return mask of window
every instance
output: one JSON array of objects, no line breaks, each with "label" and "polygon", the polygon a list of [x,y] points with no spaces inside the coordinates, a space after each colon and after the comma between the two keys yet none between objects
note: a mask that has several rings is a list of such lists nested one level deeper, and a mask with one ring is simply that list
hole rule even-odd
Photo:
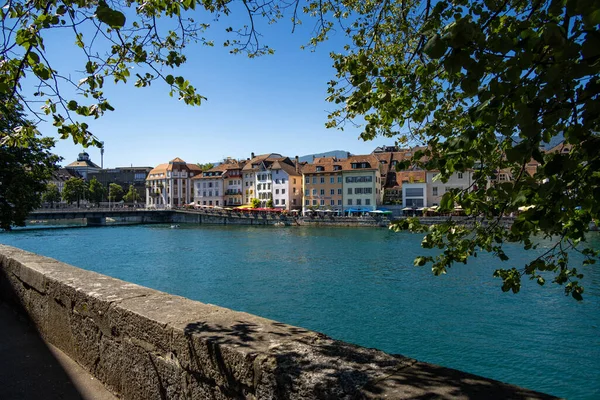
[{"label": "window", "polygon": [[212,205],[212,201],[209,201],[209,205]]},{"label": "window", "polygon": [[334,195],[335,193],[335,189],[331,189],[330,191],[330,195]]},{"label": "window", "polygon": [[203,201],[203,205],[206,205],[208,203],[205,201]]},{"label": "window", "polygon": [[322,172],[324,171],[324,167],[322,166],[317,166],[316,169],[317,172]]},{"label": "window", "polygon": [[422,197],[423,195],[423,188],[406,188],[406,197]]},{"label": "window", "polygon": [[296,178],[293,178],[293,183],[295,186],[296,182]]},{"label": "window", "polygon": [[312,190],[312,195],[315,196],[317,195],[317,190],[315,189]]},{"label": "window", "polygon": [[357,199],[356,204],[357,205],[361,205],[362,204],[361,199]]},{"label": "window", "polygon": [[342,183],[342,177],[340,176],[338,176],[337,181],[337,183]]},{"label": "window", "polygon": [[203,188],[206,188],[206,182],[203,182]]},{"label": "window", "polygon": [[307,177],[305,177],[305,183],[308,183],[306,184],[310,183],[310,179],[307,175]]},{"label": "window", "polygon": [[370,205],[370,199],[365,199],[365,205]]},{"label": "window", "polygon": [[347,194],[351,195],[352,193],[352,188],[348,188],[348,193]]},{"label": "window", "polygon": [[432,195],[434,196],[438,196],[438,188],[439,187],[435,186],[433,187],[432,188]]},{"label": "window", "polygon": [[352,205],[352,199],[348,199],[347,202],[348,205]]},{"label": "window", "polygon": [[334,200],[330,200],[330,204],[332,207],[335,203],[335,201]]},{"label": "window", "polygon": [[313,200],[313,205],[316,206],[317,204],[317,200]]},{"label": "window", "polygon": [[286,200],[285,199],[281,199],[281,204],[284,205],[285,205]]},{"label": "window", "polygon": [[326,202],[324,200],[320,200],[320,205],[323,206],[324,206],[324,202]]},{"label": "window", "polygon": [[203,197],[206,197],[206,191],[203,191]]},{"label": "window", "polygon": [[306,200],[305,201],[305,205],[308,206],[310,204],[308,199]]},{"label": "window", "polygon": [[338,195],[342,195],[342,189],[338,189],[337,192]]},{"label": "window", "polygon": [[219,206],[219,200],[216,200],[215,204],[218,206]]},{"label": "window", "polygon": [[215,192],[215,196],[219,196],[219,192],[217,189]]},{"label": "window", "polygon": [[275,194],[279,194],[279,189],[276,189],[275,192]]},{"label": "window", "polygon": [[[292,204],[295,205],[296,205],[296,199],[292,199]],[[285,204],[285,198],[283,201],[284,203],[282,204]]]},{"label": "window", "polygon": [[320,178],[320,183],[323,184],[325,183],[325,178],[323,177]]},{"label": "window", "polygon": [[209,188],[212,188],[213,187],[213,183],[211,182],[209,182],[208,185]]},{"label": "window", "polygon": [[286,190],[285,189],[281,189],[281,194],[285,194],[286,192]]},{"label": "window", "polygon": [[277,184],[279,184],[279,179],[276,179],[275,182]]},{"label": "window", "polygon": [[321,196],[325,195],[325,190],[323,189],[320,190],[320,194]]},{"label": "window", "polygon": [[334,177],[330,177],[330,183],[333,184],[335,180],[335,178]]},{"label": "window", "polygon": [[281,183],[284,184],[285,184],[285,179],[283,179],[285,178],[281,179]]},{"label": "window", "polygon": [[[355,188],[354,193],[357,194],[362,194],[363,192],[363,188]],[[350,192],[349,194],[351,194]]]},{"label": "window", "polygon": [[279,205],[279,199],[276,199],[275,202],[276,205]]},{"label": "window", "polygon": [[317,182],[317,177],[313,177],[313,184],[316,184]]},{"label": "window", "polygon": [[305,192],[305,196],[309,196],[309,189],[306,189]]},{"label": "window", "polygon": [[464,173],[460,172],[458,174],[458,179],[463,179],[463,174]]}]

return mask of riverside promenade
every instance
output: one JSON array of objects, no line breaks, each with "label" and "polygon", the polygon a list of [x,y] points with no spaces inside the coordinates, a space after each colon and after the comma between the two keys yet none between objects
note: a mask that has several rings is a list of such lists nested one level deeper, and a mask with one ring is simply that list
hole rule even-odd
[{"label": "riverside promenade", "polygon": [[43,341],[26,317],[9,308],[7,304],[0,301],[0,365],[0,380],[2,384],[0,396],[3,400],[24,400],[33,399],[60,400],[74,400],[78,399],[93,400],[116,400],[117,398],[104,387],[104,385],[56,347]]}]

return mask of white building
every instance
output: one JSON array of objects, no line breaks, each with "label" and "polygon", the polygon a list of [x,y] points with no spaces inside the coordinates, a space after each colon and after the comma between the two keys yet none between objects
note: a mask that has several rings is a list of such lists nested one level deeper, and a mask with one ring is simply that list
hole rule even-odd
[{"label": "white building", "polygon": [[225,170],[224,166],[221,164],[201,173],[193,178],[193,182],[195,189],[194,201],[197,205],[210,206],[224,206],[224,192],[223,188],[224,184],[223,174]]},{"label": "white building", "polygon": [[224,183],[224,204],[228,206],[239,206],[243,204],[243,188],[242,169],[245,164],[245,161],[238,161],[229,159],[224,162],[226,165],[226,169],[223,175]]},{"label": "white building", "polygon": [[417,183],[403,183],[402,188],[402,204],[403,208],[409,207],[410,208],[423,208],[428,204],[427,199],[427,184],[422,182]]},{"label": "white building", "polygon": [[159,165],[150,171],[146,179],[146,206],[152,208],[165,208],[180,207],[190,203],[194,198],[192,182],[192,178],[202,172],[200,167],[195,164],[189,164],[179,158],[175,158],[168,163]]},{"label": "white building", "polygon": [[476,189],[473,186],[473,171],[457,172],[453,173],[447,182],[442,182],[439,176],[439,171],[427,171],[426,176],[427,191],[426,200],[426,206],[430,207],[439,205],[442,197],[445,193],[451,189],[468,190]]},{"label": "white building", "polygon": [[[250,204],[253,198],[258,198],[258,183],[261,183],[260,190],[264,197],[266,191],[271,189],[264,189],[267,187],[262,185],[265,184],[271,183],[268,175],[267,168],[263,165],[265,161],[275,161],[275,159],[282,158],[281,154],[273,153],[265,154],[257,156],[253,153],[251,153],[251,159],[246,162],[242,169],[243,199],[243,204]],[[260,179],[257,175],[261,174]],[[266,205],[267,199],[264,199]],[[267,176],[263,176],[266,172]]]},{"label": "white building", "polygon": [[302,176],[300,172],[300,167],[297,157],[294,163],[289,158],[286,157],[275,161],[268,167],[271,172],[273,207],[284,209],[289,211],[293,209],[301,209],[302,203]]}]

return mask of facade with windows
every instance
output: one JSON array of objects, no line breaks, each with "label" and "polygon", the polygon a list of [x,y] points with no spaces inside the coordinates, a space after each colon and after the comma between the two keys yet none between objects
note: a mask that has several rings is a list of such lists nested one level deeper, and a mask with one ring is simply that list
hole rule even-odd
[{"label": "facade with windows", "polygon": [[303,195],[302,204],[302,210],[304,214],[311,211],[318,210],[330,210],[334,212],[339,212],[343,211],[343,178],[342,174],[345,160],[341,160],[334,157],[322,157],[314,159],[312,164],[307,164],[302,167],[302,191]]},{"label": "facade with windows", "polygon": [[421,182],[419,183],[406,183],[402,185],[402,197],[403,201],[402,204],[403,208],[411,208],[418,209],[427,206],[427,192],[428,194],[427,183]]},{"label": "facade with windows", "polygon": [[175,158],[168,163],[159,165],[150,171],[146,179],[146,206],[150,208],[166,208],[181,207],[193,201],[194,197],[194,192],[192,182],[192,178],[198,175],[202,172],[200,167],[195,164],[189,164],[179,158]]},{"label": "facade with windows", "polygon": [[224,205],[229,206],[239,206],[243,204],[243,188],[242,169],[245,164],[245,161],[239,161],[228,159],[223,163],[226,164],[226,169],[223,175],[223,184],[224,198],[223,196]]},{"label": "facade with windows", "polygon": [[426,178],[427,188],[426,201],[425,206],[430,207],[439,205],[442,197],[445,193],[452,189],[465,190],[472,190],[473,178],[473,171],[470,170],[462,172],[456,172],[452,174],[447,182],[442,182],[439,178],[439,171],[427,171]]},{"label": "facade with windows", "polygon": [[251,152],[251,158],[245,162],[241,172],[242,174],[242,193],[243,197],[242,200],[243,204],[250,204],[253,198],[261,198],[261,204],[264,202],[265,206],[269,198],[262,198],[259,196],[268,197],[271,190],[272,184],[268,167],[271,163],[277,159],[283,158],[280,154],[272,153],[255,156],[255,154]]},{"label": "facade with windows", "polygon": [[225,171],[222,164],[205,171],[203,171],[202,174],[194,178],[194,182],[195,192],[194,201],[196,205],[205,206],[217,206],[222,207],[224,204],[223,182],[224,183],[223,175]]},{"label": "facade with windows", "polygon": [[381,173],[379,160],[374,155],[367,155],[365,156],[351,156],[344,160],[343,167],[343,186],[342,190],[344,195],[343,207],[343,211],[352,210],[371,211],[376,209],[382,203],[383,195]]},{"label": "facade with windows", "polygon": [[283,158],[273,162],[269,168],[272,178],[272,198],[274,207],[290,211],[295,209],[297,210],[301,209],[302,195],[302,175],[300,172],[300,165],[297,158],[294,163],[288,158]]}]

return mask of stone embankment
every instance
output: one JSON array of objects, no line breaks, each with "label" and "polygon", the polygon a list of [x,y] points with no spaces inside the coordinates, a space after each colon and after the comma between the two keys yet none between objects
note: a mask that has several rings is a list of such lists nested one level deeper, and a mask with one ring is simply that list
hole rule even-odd
[{"label": "stone embankment", "polygon": [[550,396],[450,369],[334,340],[322,334],[244,313],[194,301],[154,290],[68,265],[55,260],[0,244],[0,297],[25,312],[45,340],[59,348],[97,378],[112,392],[124,399],[388,399],[424,398],[550,399]]}]

